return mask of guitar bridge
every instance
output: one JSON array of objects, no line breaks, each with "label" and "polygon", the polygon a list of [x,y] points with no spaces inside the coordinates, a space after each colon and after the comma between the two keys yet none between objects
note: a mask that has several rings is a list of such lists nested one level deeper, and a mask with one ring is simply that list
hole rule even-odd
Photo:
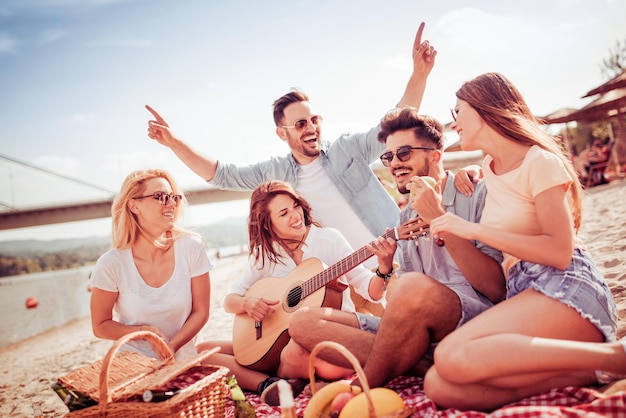
[{"label": "guitar bridge", "polygon": [[255,325],[256,339],[258,340],[262,338],[262,322],[256,321],[255,322],[254,327]]}]

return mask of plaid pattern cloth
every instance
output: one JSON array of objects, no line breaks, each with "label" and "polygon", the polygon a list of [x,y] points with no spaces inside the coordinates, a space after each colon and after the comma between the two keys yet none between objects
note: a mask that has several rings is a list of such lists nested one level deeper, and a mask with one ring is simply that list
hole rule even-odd
[{"label": "plaid pattern cloth", "polygon": [[[441,418],[550,418],[554,417],[581,418],[598,418],[602,417],[621,418],[626,418],[626,391],[621,391],[610,395],[606,395],[592,388],[574,387],[564,387],[536,395],[508,405],[489,413],[474,411],[462,411],[454,409],[440,410],[424,393],[422,389],[423,378],[402,376],[389,383],[387,387],[397,391],[404,400],[406,405],[412,407],[415,411],[410,417]],[[247,392],[246,397],[255,409],[258,418],[280,417],[280,409],[261,402],[258,395]],[[295,400],[298,416],[302,416],[310,398],[304,394],[300,394]],[[227,402],[227,418],[234,418],[234,408],[231,400]]]}]

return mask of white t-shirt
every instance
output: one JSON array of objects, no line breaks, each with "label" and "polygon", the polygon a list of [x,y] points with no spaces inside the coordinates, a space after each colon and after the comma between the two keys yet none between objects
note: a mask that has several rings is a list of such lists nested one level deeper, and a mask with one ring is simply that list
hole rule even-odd
[{"label": "white t-shirt", "polygon": [[[171,277],[161,286],[157,288],[147,285],[139,273],[134,262],[131,249],[120,250],[113,249],[102,255],[97,262],[91,278],[91,286],[119,294],[113,310],[113,319],[125,325],[152,325],[158,327],[168,340],[177,333],[190,315],[192,306],[191,278],[204,274],[212,269],[205,244],[199,236],[185,234],[174,241],[174,252],[175,266]],[[146,341],[132,341],[122,348],[139,352],[150,357],[159,358]],[[195,337],[177,351],[176,358],[180,359],[197,355]]]},{"label": "white t-shirt", "polygon": [[[358,249],[372,242],[375,238],[362,221],[355,213],[336,186],[330,179],[322,167],[321,160],[319,158],[306,165],[298,165],[298,178],[297,189],[300,195],[309,202],[312,208],[312,216],[325,227],[331,227],[340,230],[353,248]],[[363,263],[369,270],[377,268],[376,257],[372,257]]]},{"label": "white t-shirt", "polygon": [[[326,267],[330,266],[350,255],[354,252],[345,238],[339,231],[333,228],[319,228],[312,225],[302,248],[303,252],[302,260],[313,258],[320,260]],[[235,293],[243,296],[250,287],[259,280],[265,278],[282,278],[288,276],[296,267],[295,262],[285,253],[284,248],[277,248],[279,254],[285,256],[280,259],[283,263],[273,264],[266,260],[263,268],[259,268],[262,263],[255,263],[254,257],[250,257],[250,267],[246,269],[241,277],[230,285],[227,294]],[[380,300],[373,300],[369,295],[369,284],[374,274],[361,264],[349,271],[340,279],[344,283],[348,283],[354,287],[355,291],[366,299],[373,302],[380,302]],[[349,288],[343,291],[342,310],[354,313],[355,307],[350,295]],[[272,299],[270,294],[267,299]]]}]

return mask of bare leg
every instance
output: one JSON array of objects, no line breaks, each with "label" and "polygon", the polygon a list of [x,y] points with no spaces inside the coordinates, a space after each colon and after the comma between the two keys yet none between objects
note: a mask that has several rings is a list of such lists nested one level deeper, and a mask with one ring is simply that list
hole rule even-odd
[{"label": "bare leg", "polygon": [[[413,273],[402,276],[398,281],[381,322],[377,335],[359,329],[356,317],[352,314],[324,308],[308,308],[302,309],[293,315],[290,324],[290,334],[295,341],[309,351],[320,341],[328,340],[340,343],[355,355],[363,367],[371,387],[382,386],[392,379],[415,368],[419,363],[428,349],[431,342],[437,342],[454,329],[461,317],[460,303],[455,293],[440,283],[422,274]],[[348,369],[351,365],[339,354],[331,350],[320,350],[319,357]]]},{"label": "bare leg", "polygon": [[453,408],[463,410],[478,410],[491,411],[508,403],[534,395],[554,388],[572,385],[577,386],[585,386],[593,383],[595,377],[590,373],[582,373],[549,377],[538,383],[528,386],[513,388],[501,388],[479,384],[455,384],[439,378],[435,366],[428,370],[424,386],[425,392],[442,408]]},{"label": "bare leg", "polygon": [[234,374],[240,386],[244,389],[251,391],[256,392],[259,384],[269,376],[263,373],[245,367],[239,364],[234,358],[232,341],[206,341],[197,345],[198,352],[210,350],[215,347],[220,347],[220,351],[204,360],[202,364],[211,365],[216,365],[228,368],[232,374]]},{"label": "bare leg", "polygon": [[[281,359],[278,376],[285,378],[309,378],[309,370],[310,352],[299,345],[292,339],[284,349],[281,354]],[[313,366],[315,371],[315,375],[321,379],[330,381],[339,380],[354,373],[354,369],[341,367],[325,361],[318,357],[314,361]]]},{"label": "bare leg", "polygon": [[231,373],[235,375],[239,385],[244,389],[254,392],[256,392],[259,384],[269,377],[268,375],[245,367],[241,365],[235,360],[234,356],[228,354],[216,353],[203,361],[203,364],[210,365],[216,365],[226,367],[230,370]]},{"label": "bare leg", "polygon": [[[293,314],[289,326],[289,333],[295,342],[309,352],[321,341],[335,341],[345,346],[359,361],[363,365],[367,359],[375,334],[361,330],[355,314],[328,308],[303,308]],[[345,368],[351,368],[351,364],[340,354],[333,350],[320,350],[318,357]]]},{"label": "bare leg", "polygon": [[451,334],[440,343],[435,353],[435,366],[426,376],[425,389],[428,396],[440,405],[456,406],[459,401],[463,407],[478,409],[491,409],[547,389],[568,384],[579,385],[593,382],[593,370],[604,370],[616,373],[626,373],[626,358],[620,343],[602,343],[603,337],[597,328],[573,309],[536,291],[530,289],[491,308]]},{"label": "bare leg", "polygon": [[455,329],[461,317],[461,307],[457,295],[444,285],[422,274],[410,273],[404,275],[399,279],[394,292],[389,300],[364,369],[369,385],[373,387],[382,386],[394,378],[414,368],[427,352],[430,343],[439,341],[446,335]]},{"label": "bare leg", "polygon": [[232,341],[222,340],[216,340],[214,341],[207,341],[199,343],[196,348],[199,353],[203,351],[207,351],[216,347],[219,347],[220,349],[219,353],[223,354],[227,354],[234,355]]}]

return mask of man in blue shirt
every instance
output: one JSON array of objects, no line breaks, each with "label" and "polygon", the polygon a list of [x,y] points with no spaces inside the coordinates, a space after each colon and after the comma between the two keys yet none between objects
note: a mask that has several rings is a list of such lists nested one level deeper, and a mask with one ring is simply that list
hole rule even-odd
[{"label": "man in blue shirt", "polygon": [[[378,126],[365,133],[346,134],[331,143],[322,140],[322,117],[314,112],[307,96],[301,91],[291,91],[274,102],[274,117],[277,135],[289,145],[291,151],[289,155],[239,167],[202,155],[173,135],[164,119],[150,107],[146,106],[156,119],[149,122],[148,136],[171,149],[188,167],[211,184],[223,189],[238,190],[252,190],[261,183],[268,180],[282,180],[291,184],[312,205],[314,217],[326,227],[333,227],[341,231],[353,248],[361,248],[394,224],[399,212],[398,207],[382,185],[370,166],[380,155],[385,146],[377,141]],[[398,105],[419,108],[422,100],[427,78],[434,65],[436,52],[427,41],[421,42],[424,23],[418,29],[412,49],[413,71]]]},{"label": "man in blue shirt", "polygon": [[[309,352],[320,341],[329,340],[339,342],[348,348],[364,366],[364,371],[370,387],[382,386],[399,375],[410,372],[422,375],[429,363],[428,354],[443,337],[505,297],[505,281],[501,266],[502,256],[500,252],[477,241],[471,241],[452,236],[441,246],[427,233],[430,221],[448,211],[473,222],[479,222],[484,205],[486,190],[483,183],[478,183],[472,196],[466,196],[456,190],[453,173],[443,169],[443,127],[434,118],[419,115],[417,109],[406,108],[391,111],[382,121],[379,139],[387,147],[380,159],[393,176],[401,193],[411,193],[410,203],[400,214],[400,223],[416,218],[419,222],[412,227],[417,235],[415,241],[398,241],[400,268],[399,278],[392,288],[388,289],[388,302],[383,318],[358,313],[354,314],[326,308],[303,308],[293,313],[289,328],[292,339]],[[317,375],[324,380],[336,380],[344,377],[351,367],[341,355],[321,350],[319,356],[332,364],[316,370]],[[389,279],[394,266],[390,265],[379,265],[376,271],[379,276]],[[420,176],[430,176],[438,182],[433,190]]]}]

